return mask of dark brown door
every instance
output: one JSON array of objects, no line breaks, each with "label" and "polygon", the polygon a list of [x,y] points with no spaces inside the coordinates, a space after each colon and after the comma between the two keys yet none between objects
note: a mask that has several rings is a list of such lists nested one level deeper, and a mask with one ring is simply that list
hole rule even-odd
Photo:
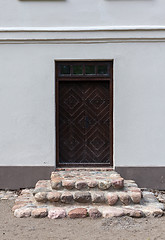
[{"label": "dark brown door", "polygon": [[94,79],[91,82],[90,79],[80,79],[78,80],[60,81],[58,85],[58,156],[58,166],[64,166],[68,165],[75,166],[99,166],[112,165],[112,113],[110,97],[110,81]]}]

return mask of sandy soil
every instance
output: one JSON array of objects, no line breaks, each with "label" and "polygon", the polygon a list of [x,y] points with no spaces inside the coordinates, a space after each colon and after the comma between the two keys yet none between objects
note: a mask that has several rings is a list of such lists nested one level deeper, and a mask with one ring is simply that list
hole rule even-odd
[{"label": "sandy soil", "polygon": [[45,240],[105,240],[165,240],[165,216],[158,218],[153,217],[140,219],[134,219],[127,217],[118,218],[110,219],[103,219],[103,218],[95,220],[87,219],[63,219],[51,220],[47,218],[45,219],[33,219],[35,218],[19,219],[14,217],[11,209],[14,203],[13,201],[0,201],[0,240],[17,240],[15,239],[24,240],[34,240],[32,239],[39,240]]}]

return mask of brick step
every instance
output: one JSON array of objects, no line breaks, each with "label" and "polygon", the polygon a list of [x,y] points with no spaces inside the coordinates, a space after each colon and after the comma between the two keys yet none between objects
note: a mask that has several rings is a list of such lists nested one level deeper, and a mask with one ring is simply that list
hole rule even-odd
[{"label": "brick step", "polygon": [[37,218],[48,217],[52,219],[68,217],[71,218],[83,218],[89,216],[92,218],[103,217],[107,218],[123,216],[138,217],[142,217],[148,215],[161,216],[163,215],[164,205],[158,203],[153,194],[141,192],[136,183],[131,180],[125,180],[117,173],[111,169],[70,169],[60,170],[59,170],[51,174],[51,180],[41,180],[36,183],[35,189],[27,189],[23,190],[16,200],[12,209],[15,217],[29,217],[31,216]]},{"label": "brick step", "polygon": [[141,192],[136,183],[131,180],[125,180],[117,173],[111,169],[106,170],[106,169],[67,169],[61,170],[52,173],[50,180],[41,180],[36,183],[35,189],[28,189],[22,190],[21,194],[17,198],[13,207],[14,216],[19,217],[40,217],[59,218],[68,217],[73,218],[90,216],[91,218],[100,217],[107,217],[122,216],[141,217],[146,215],[163,216],[164,205],[158,203],[153,194]]},{"label": "brick step", "polygon": [[102,204],[94,205],[89,204],[73,205],[62,205],[57,206],[52,204],[44,203],[36,203],[33,193],[34,190],[24,189],[26,190],[22,190],[21,195],[16,199],[15,204],[12,209],[15,217],[23,218],[24,217],[29,217],[31,216],[35,218],[40,218],[47,217],[51,219],[55,219],[67,217],[72,218],[82,218],[87,217],[96,218],[101,217],[108,218],[126,216],[135,217],[139,218],[140,217],[151,216],[159,217],[163,215],[165,208],[163,204],[158,202],[153,193],[147,192],[143,192],[143,197],[140,204],[134,204],[127,206],[124,205],[120,206],[108,206]]},{"label": "brick step", "polygon": [[68,190],[96,190],[107,190],[111,191],[114,189],[123,189],[124,185],[124,180],[119,174],[112,170],[110,171],[101,170],[103,171],[96,170],[98,171],[90,170],[86,170],[78,169],[80,170],[75,169],[77,170],[57,171],[52,173],[51,176],[51,185],[52,189],[59,190],[67,189]]},{"label": "brick step", "polygon": [[[90,187],[86,184],[83,184],[83,186],[85,186],[80,189],[75,188],[77,187],[71,188],[65,187],[61,187],[58,189],[56,189],[52,188],[52,182],[49,180],[40,180],[36,183],[35,187],[34,194],[41,191],[75,191],[100,191],[107,192],[124,191],[131,191],[132,188],[138,188],[137,184],[132,180],[124,180],[122,188],[118,188],[111,185],[110,187],[106,189],[101,187],[101,188],[94,186],[96,187]],[[106,183],[104,180],[104,185],[106,185]],[[98,182],[101,184],[102,182],[103,181]],[[79,183],[78,181],[77,183]],[[82,184],[81,185],[82,187]]]},{"label": "brick step", "polygon": [[141,192],[142,191],[138,188],[132,188],[131,191],[126,192],[124,191],[109,192],[105,191],[106,192],[100,191],[51,191],[34,193],[35,199],[37,202],[55,204],[55,205],[62,204],[88,204],[95,204],[112,205],[110,206],[117,205],[125,205],[136,204],[140,203],[142,195]]}]

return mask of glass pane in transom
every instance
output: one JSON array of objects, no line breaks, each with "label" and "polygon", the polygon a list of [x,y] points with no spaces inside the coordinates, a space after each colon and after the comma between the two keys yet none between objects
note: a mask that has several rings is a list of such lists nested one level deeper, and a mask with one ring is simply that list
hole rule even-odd
[{"label": "glass pane in transom", "polygon": [[106,65],[98,65],[98,68],[97,73],[100,74],[108,74],[108,66]]},{"label": "glass pane in transom", "polygon": [[61,75],[70,74],[70,65],[61,65],[60,69],[60,73]]},{"label": "glass pane in transom", "polygon": [[93,65],[86,65],[85,68],[85,74],[90,75],[96,74],[95,73],[95,66]]},{"label": "glass pane in transom", "polygon": [[83,66],[81,65],[73,65],[73,74],[76,75],[82,75],[83,73]]}]

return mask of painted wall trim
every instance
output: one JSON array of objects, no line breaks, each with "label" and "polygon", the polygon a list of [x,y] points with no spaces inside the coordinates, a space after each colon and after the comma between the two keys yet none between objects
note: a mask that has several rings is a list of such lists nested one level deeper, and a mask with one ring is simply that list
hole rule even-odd
[{"label": "painted wall trim", "polygon": [[[54,166],[1,166],[0,169],[0,189],[13,189],[30,188],[34,187],[37,181],[39,180],[50,179],[50,175],[53,170],[54,172]],[[119,173],[126,179],[131,179],[135,180],[139,187],[144,188],[149,188],[156,189],[165,190],[165,166],[163,167],[116,167],[115,170]]]},{"label": "painted wall trim", "polygon": [[0,169],[0,189],[10,189],[12,190],[24,188],[33,188],[38,180],[49,180],[50,178],[51,172],[54,171],[55,167],[53,166],[1,166]]},{"label": "painted wall trim", "polygon": [[165,30],[165,25],[138,25],[134,26],[97,26],[79,27],[0,27],[0,32],[22,32],[39,32],[37,31],[46,32],[64,32],[68,31],[69,32],[76,31],[80,32],[87,31],[137,31],[141,30],[146,31],[150,30],[151,31],[155,30],[158,31]]},{"label": "painted wall trim", "polygon": [[59,43],[63,43],[61,44],[68,43],[94,43],[125,42],[165,42],[165,26],[133,26],[129,27],[125,26],[126,27],[103,27],[65,28],[0,28],[0,43]]},{"label": "painted wall trim", "polygon": [[141,189],[142,188],[149,188],[154,189],[165,190],[165,166],[159,167],[117,167],[116,165],[115,169],[117,172],[121,174],[121,176],[125,178],[126,179],[130,179],[135,180],[135,181]]}]

